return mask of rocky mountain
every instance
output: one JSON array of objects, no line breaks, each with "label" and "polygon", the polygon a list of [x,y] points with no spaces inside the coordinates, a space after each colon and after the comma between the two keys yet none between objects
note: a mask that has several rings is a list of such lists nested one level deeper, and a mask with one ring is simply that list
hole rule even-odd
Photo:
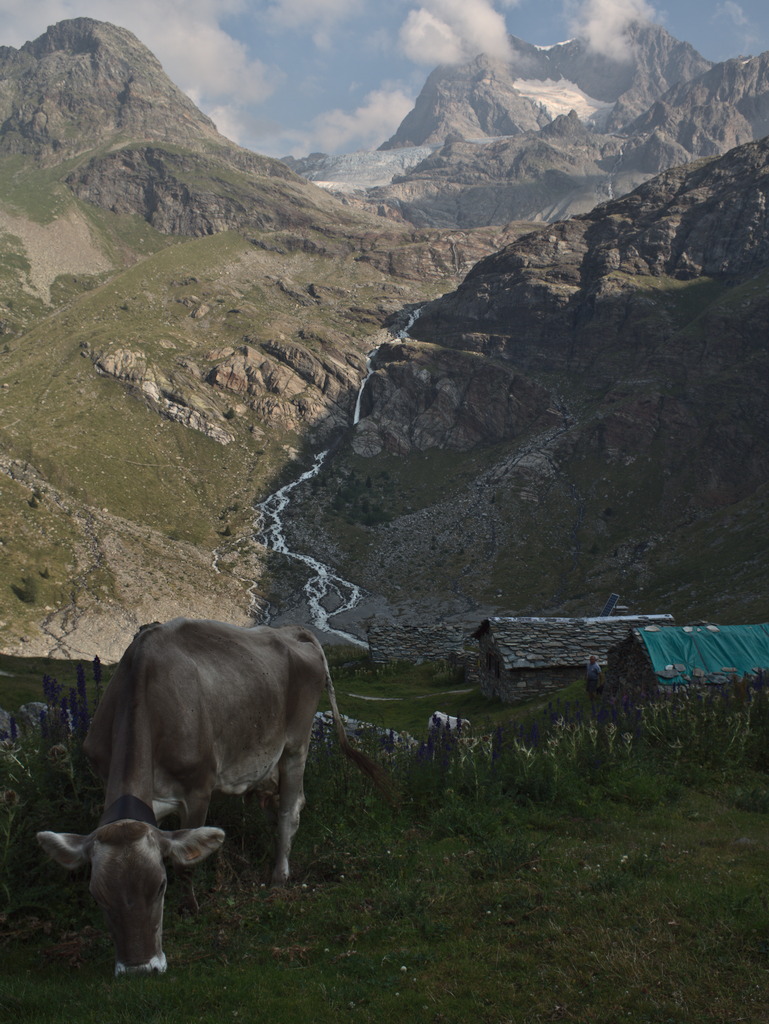
[{"label": "rocky mountain", "polygon": [[[617,359],[607,359],[606,335],[640,322],[630,368],[624,351],[620,363],[634,372],[650,357],[665,351],[677,323],[660,313],[650,332],[647,316],[637,316],[638,303],[648,308],[654,284],[713,282],[728,288],[769,268],[769,237],[766,202],[769,185],[769,138],[735,149],[720,158],[670,170],[642,186],[628,196],[595,208],[591,213],[532,232],[476,264],[456,291],[426,306],[413,330],[420,338],[440,338],[441,344],[475,352],[474,337],[493,338],[494,350],[523,368],[538,366],[550,371],[576,370],[610,382],[617,377]],[[739,349],[726,352],[723,345],[704,348],[697,361],[700,369],[710,362],[720,370],[725,360],[740,365],[747,354]],[[653,339],[642,346],[637,343],[651,333]],[[749,344],[763,347],[759,338]]]},{"label": "rocky mountain", "polygon": [[[414,616],[438,594],[444,614],[492,608],[499,613],[598,613],[601,593],[620,592],[632,607],[695,618],[704,601],[710,614],[765,618],[769,476],[769,220],[769,138],[704,162],[666,172],[632,192],[585,215],[534,230],[478,263],[455,291],[426,305],[412,328],[413,342],[381,349],[368,393],[368,414],[356,430],[347,466],[325,482],[330,494],[350,495],[335,514],[304,511],[305,520],[339,540],[357,513],[349,481],[368,473],[377,488],[373,466],[385,465],[393,496],[379,500],[388,522],[366,528],[368,541],[354,546],[358,580],[408,606]],[[439,478],[449,461],[429,458],[434,450],[451,451],[452,492]]]},{"label": "rocky mountain", "polygon": [[42,37],[19,48],[0,47],[0,156],[25,156],[41,167],[56,166],[74,158],[74,166],[62,180],[78,198],[116,214],[138,214],[163,234],[206,235],[230,229],[297,227],[356,221],[339,211],[339,205],[286,168],[285,164],[240,148],[218,133],[213,123],[168,79],[154,55],[127,30],[87,18],[79,18],[53,25]]},{"label": "rocky mountain", "polygon": [[[0,152],[0,631],[4,651],[115,659],[140,623],[184,614],[250,622],[270,608],[278,620],[308,618],[303,564],[267,550],[259,538],[258,503],[329,453],[318,472],[294,489],[282,523],[290,548],[332,565],[365,591],[364,601],[337,621],[358,636],[373,613],[422,622],[503,612],[595,614],[611,590],[637,610],[730,620],[765,617],[767,462],[767,148],[757,142],[654,178],[627,196],[560,223],[438,230],[382,218],[354,199],[338,200],[279,163],[235,147],[192,111],[137,40],[110,26],[78,18],[19,50],[2,50]],[[579,115],[566,113],[535,132],[538,147],[515,151],[521,189],[549,159],[561,161],[551,177],[599,173],[609,158]],[[469,179],[480,172],[471,143],[450,142]],[[648,127],[648,137],[669,130],[685,137],[684,120],[667,119]],[[759,77],[746,70],[746,96],[759,93]],[[484,145],[506,147],[528,137],[521,133]],[[144,104],[157,94],[157,115],[149,119]],[[559,202],[555,189],[545,197],[554,212]],[[613,150],[615,170],[627,154]]]},{"label": "rocky mountain", "polygon": [[0,50],[0,553],[3,570],[0,616],[3,650],[117,657],[140,622],[184,613],[247,621],[266,604],[271,569],[255,537],[253,502],[294,466],[308,444],[333,439],[351,420],[368,353],[403,307],[445,291],[479,259],[521,232],[521,228],[445,234],[396,227],[334,199],[278,162],[247,151],[226,140],[167,78],[153,56],[130,32],[82,17],[54,26],[34,43]]},{"label": "rocky mountain", "polygon": [[196,108],[190,99],[170,82],[153,54],[127,30],[87,18],[78,18],[56,24],[37,40],[25,44],[19,49],[0,47],[0,154],[20,153],[34,155],[41,163],[50,163],[116,139],[137,137],[173,144],[208,142],[232,146],[220,136],[212,122]]},{"label": "rocky mountain", "polygon": [[[711,65],[687,44],[674,39],[662,27],[634,25],[627,32],[628,61],[600,58],[580,39],[542,49],[511,37],[512,59],[503,63],[481,56],[461,67],[439,67],[430,75],[413,108],[384,149],[430,144],[435,148],[429,155],[413,163],[386,185],[363,184],[357,194],[358,201],[372,210],[422,226],[458,227],[499,224],[513,220],[552,221],[589,211],[596,203],[626,193],[662,170],[705,156],[719,155],[742,143],[763,137],[769,130],[768,54]],[[323,184],[334,189],[334,173],[327,169]],[[343,187],[349,196],[352,187],[348,176]],[[312,175],[312,165],[301,168],[301,173]]]},{"label": "rocky mountain", "polygon": [[644,177],[623,160],[624,141],[619,136],[593,133],[573,111],[546,124],[536,135],[524,133],[482,144],[461,140],[449,141],[403,176],[394,178],[391,185],[368,189],[365,202],[420,225],[463,226],[509,222],[516,219],[553,220],[589,210],[615,193],[623,193]]},{"label": "rocky mountain", "polygon": [[476,140],[540,130],[558,115],[576,107],[584,120],[620,131],[669,89],[706,71],[711,65],[687,43],[676,40],[660,27],[634,24],[628,28],[627,43],[633,59],[618,60],[593,52],[585,41],[578,38],[543,49],[510,35],[511,60],[501,62],[482,55],[462,66],[440,66],[430,74],[411,111],[382,149],[428,144],[441,145],[451,136]]}]

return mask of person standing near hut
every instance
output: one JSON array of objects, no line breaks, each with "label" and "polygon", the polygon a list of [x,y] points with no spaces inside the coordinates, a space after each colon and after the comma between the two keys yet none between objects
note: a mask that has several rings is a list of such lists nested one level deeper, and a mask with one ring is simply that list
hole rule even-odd
[{"label": "person standing near hut", "polygon": [[592,703],[603,692],[603,675],[601,667],[597,660],[597,656],[593,654],[589,658],[586,668],[586,683],[587,693]]}]

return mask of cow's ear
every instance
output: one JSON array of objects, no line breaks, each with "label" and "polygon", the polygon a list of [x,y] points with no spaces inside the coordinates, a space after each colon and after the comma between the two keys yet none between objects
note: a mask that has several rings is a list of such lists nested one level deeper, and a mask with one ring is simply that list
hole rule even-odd
[{"label": "cow's ear", "polygon": [[218,828],[210,827],[199,827],[195,828],[161,833],[163,838],[161,846],[164,858],[171,860],[179,866],[191,866],[204,859],[219,849],[224,841],[225,835],[224,831]]},{"label": "cow's ear", "polygon": [[37,832],[37,839],[44,850],[50,857],[69,870],[74,870],[88,862],[90,858],[91,848],[91,837],[68,833],[57,833],[50,831]]}]

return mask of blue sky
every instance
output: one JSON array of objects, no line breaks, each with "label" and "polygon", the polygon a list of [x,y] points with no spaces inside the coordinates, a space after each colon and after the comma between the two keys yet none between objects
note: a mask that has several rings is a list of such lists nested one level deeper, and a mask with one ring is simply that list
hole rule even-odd
[{"label": "blue sky", "polygon": [[133,31],[158,57],[172,80],[189,94],[227,136],[249,148],[271,156],[304,155],[313,151],[336,153],[375,148],[391,135],[411,107],[429,72],[440,63],[462,61],[484,51],[504,56],[507,32],[543,46],[582,34],[599,50],[617,52],[625,23],[634,18],[658,23],[714,61],[769,50],[769,5],[766,0],[447,0],[130,0],[0,0],[0,45],[19,46],[43,33],[48,25],[67,18],[87,16],[119,24]]}]

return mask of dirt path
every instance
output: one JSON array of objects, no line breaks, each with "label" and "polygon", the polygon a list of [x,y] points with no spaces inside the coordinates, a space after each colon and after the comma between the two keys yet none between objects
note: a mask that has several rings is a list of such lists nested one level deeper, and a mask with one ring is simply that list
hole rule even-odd
[{"label": "dirt path", "polygon": [[370,701],[384,702],[401,701],[407,699],[426,699],[464,694],[472,692],[473,688],[467,688],[432,694],[417,695],[408,698],[400,697],[386,697],[366,696],[349,692],[345,695],[351,698]]}]

